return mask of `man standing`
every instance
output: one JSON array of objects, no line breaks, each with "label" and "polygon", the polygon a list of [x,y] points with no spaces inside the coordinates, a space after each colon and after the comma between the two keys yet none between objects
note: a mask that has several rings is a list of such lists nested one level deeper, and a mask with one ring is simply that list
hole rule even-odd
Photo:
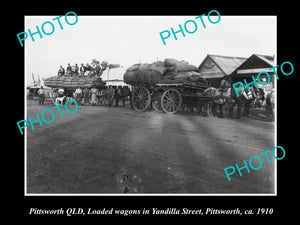
[{"label": "man standing", "polygon": [[220,84],[221,95],[224,102],[224,93],[228,91],[228,88],[230,88],[230,82],[231,84],[230,77],[225,75],[224,77],[223,75],[223,77]]},{"label": "man standing", "polygon": [[74,93],[74,95],[76,102],[80,103],[82,98],[82,89],[78,86]]},{"label": "man standing", "polygon": [[230,77],[225,75],[224,77],[223,75],[223,77],[220,84],[220,89],[223,91],[221,92],[226,91],[227,91],[227,90],[230,86]]},{"label": "man standing", "polygon": [[67,76],[71,76],[72,74],[72,68],[69,62],[66,69],[66,74]]},{"label": "man standing", "polygon": [[45,95],[45,91],[42,85],[41,87],[38,91],[37,94],[38,92],[39,98],[39,105],[44,105]]},{"label": "man standing", "polygon": [[79,70],[80,74],[80,76],[84,76],[85,71],[86,73],[86,68],[83,64],[82,62]]},{"label": "man standing", "polygon": [[127,95],[126,97],[127,90],[126,92],[126,87],[121,87],[120,92],[121,98],[120,96],[121,101],[122,99],[123,107],[125,107],[125,103]]},{"label": "man standing", "polygon": [[74,75],[78,76],[76,75],[78,75],[79,68],[77,63],[75,63],[74,70],[73,69]]},{"label": "man standing", "polygon": [[121,97],[121,91],[120,87],[121,89],[120,85],[119,87],[114,89],[115,93],[114,92],[115,103],[115,107],[118,107],[119,105],[119,101]]},{"label": "man standing", "polygon": [[86,86],[83,91],[84,103],[84,105],[90,105],[90,99],[89,101],[90,97],[90,91]]}]

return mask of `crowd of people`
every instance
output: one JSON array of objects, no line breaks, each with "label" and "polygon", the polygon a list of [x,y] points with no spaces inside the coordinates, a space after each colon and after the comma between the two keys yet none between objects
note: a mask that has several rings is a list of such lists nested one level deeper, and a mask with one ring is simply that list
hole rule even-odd
[{"label": "crowd of people", "polygon": [[89,88],[85,88],[77,87],[75,91],[74,92],[68,89],[66,89],[62,87],[59,88],[57,92],[57,97],[55,101],[56,104],[59,104],[63,102],[66,97],[70,98],[74,98],[78,104],[83,105],[98,105],[111,106],[118,107],[120,101],[122,102],[122,106],[125,107],[125,101],[128,100],[131,93],[130,89],[126,86],[122,87],[123,86],[117,86],[119,87],[112,86],[114,87],[106,87],[106,88],[99,91],[96,87]]},{"label": "crowd of people", "polygon": [[102,75],[102,71],[104,71],[106,67],[105,65],[102,65],[102,68],[99,64],[95,64],[91,65],[88,63],[87,62],[85,66],[82,62],[80,66],[80,68],[76,62],[75,65],[71,66],[69,62],[65,70],[61,64],[58,72],[58,76],[100,76]]}]

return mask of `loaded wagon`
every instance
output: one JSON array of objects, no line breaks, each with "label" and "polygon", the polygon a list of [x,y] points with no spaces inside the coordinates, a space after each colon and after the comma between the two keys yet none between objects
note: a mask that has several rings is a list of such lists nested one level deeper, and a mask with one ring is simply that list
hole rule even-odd
[{"label": "loaded wagon", "polygon": [[170,83],[168,84],[158,84],[149,86],[145,85],[134,85],[131,98],[132,106],[135,110],[141,112],[146,110],[152,106],[156,112],[163,112],[173,114],[177,112],[181,109],[187,112],[197,113],[201,110],[201,106],[205,103],[210,101],[214,98],[205,95],[204,90],[209,87],[206,85],[201,85],[186,83]]},{"label": "loaded wagon", "polygon": [[168,58],[163,61],[155,62],[151,64],[135,64],[128,68],[124,76],[124,82],[131,85],[133,87],[131,100],[132,106],[135,110],[141,112],[146,110],[152,106],[157,112],[164,112],[172,114],[177,112],[181,109],[185,111],[196,113],[200,111],[202,104],[212,100],[212,97],[206,96],[204,90],[208,88],[208,83],[199,72],[197,67],[185,61],[179,61],[175,59]]},{"label": "loaded wagon", "polygon": [[[99,91],[100,91],[105,88],[105,84],[106,84],[100,77],[96,76],[54,76],[47,78],[44,80],[45,86],[52,87],[52,91],[50,94],[51,99],[54,104],[56,103],[56,98],[59,97],[58,94],[58,89],[63,88],[65,91],[64,95],[68,98],[76,97],[76,101],[80,103],[81,103],[83,99],[83,95],[77,96],[77,97],[72,95],[74,95],[74,91],[79,87],[83,89],[86,88],[95,88]],[[88,100],[91,101],[91,99]]]}]

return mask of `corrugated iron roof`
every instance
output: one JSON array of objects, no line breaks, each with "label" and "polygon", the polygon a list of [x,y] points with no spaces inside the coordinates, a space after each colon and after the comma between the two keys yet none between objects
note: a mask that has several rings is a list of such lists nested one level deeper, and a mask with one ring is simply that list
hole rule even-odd
[{"label": "corrugated iron roof", "polygon": [[269,67],[273,67],[274,65],[274,57],[272,56],[267,55],[263,55],[253,54],[256,56],[267,63],[268,64],[271,66]]},{"label": "corrugated iron roof", "polygon": [[208,58],[209,56],[217,65],[226,75],[230,75],[236,68],[240,66],[243,62],[247,60],[247,58],[239,57],[222,56],[218,55],[214,55],[208,54]]}]

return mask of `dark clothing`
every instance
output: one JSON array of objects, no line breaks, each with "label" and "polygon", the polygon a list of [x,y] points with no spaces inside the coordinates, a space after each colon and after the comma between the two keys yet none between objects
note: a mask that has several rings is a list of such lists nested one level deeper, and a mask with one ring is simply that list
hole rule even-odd
[{"label": "dark clothing", "polygon": [[119,90],[120,89],[114,89],[114,95],[115,103],[115,107],[118,107],[120,97]]},{"label": "dark clothing", "polygon": [[84,104],[89,104],[90,93],[89,89],[86,88],[83,90]]},{"label": "dark clothing", "polygon": [[220,88],[223,89],[229,88],[230,86],[230,82],[228,80],[222,79],[220,84]]},{"label": "dark clothing", "polygon": [[64,68],[60,68],[58,72],[58,76],[63,76],[65,73],[65,69]]},{"label": "dark clothing", "polygon": [[78,74],[79,67],[75,65],[74,68],[74,73],[77,74]]},{"label": "dark clothing", "polygon": [[125,106],[125,104],[126,96],[124,92],[125,90],[123,88],[119,88],[115,90],[115,97],[114,95],[115,99],[115,106],[118,107],[119,105],[119,100],[122,100],[123,106],[124,108]]},{"label": "dark clothing", "polygon": [[39,94],[39,105],[44,105],[44,102],[45,98],[44,94]]},{"label": "dark clothing", "polygon": [[84,66],[80,66],[80,67],[79,71],[84,73],[85,71],[86,73],[86,67]]},{"label": "dark clothing", "polygon": [[66,76],[72,76],[72,67],[71,66],[67,66],[66,71]]},{"label": "dark clothing", "polygon": [[92,71],[92,67],[89,65],[85,67],[86,71]]}]

